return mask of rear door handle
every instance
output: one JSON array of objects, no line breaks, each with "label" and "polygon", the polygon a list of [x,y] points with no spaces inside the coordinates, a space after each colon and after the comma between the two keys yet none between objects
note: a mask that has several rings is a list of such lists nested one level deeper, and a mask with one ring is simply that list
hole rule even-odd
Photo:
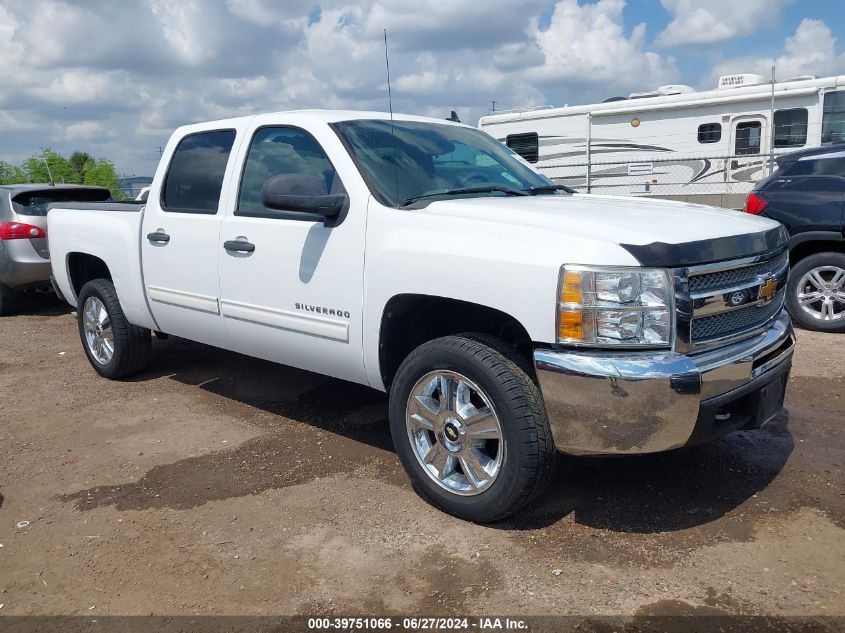
[{"label": "rear door handle", "polygon": [[224,249],[231,252],[247,253],[251,253],[255,251],[255,244],[240,238],[238,239],[225,241],[223,245]]},{"label": "rear door handle", "polygon": [[165,244],[169,243],[170,239],[169,235],[161,229],[157,229],[156,231],[151,233],[147,234],[147,238],[151,243]]}]

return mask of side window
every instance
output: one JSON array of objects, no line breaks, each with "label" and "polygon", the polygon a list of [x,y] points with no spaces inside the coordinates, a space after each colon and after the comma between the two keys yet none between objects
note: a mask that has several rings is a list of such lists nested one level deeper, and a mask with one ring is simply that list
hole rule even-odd
[{"label": "side window", "polygon": [[539,159],[539,138],[537,133],[526,133],[522,134],[507,135],[505,144],[527,161],[531,163],[536,163]]},{"label": "side window", "polygon": [[709,123],[707,124],[703,124],[698,127],[698,143],[715,143],[720,141],[722,130],[721,124],[717,123]]},{"label": "side window", "polygon": [[761,124],[759,121],[740,122],[736,126],[735,155],[744,155],[759,154],[761,147]]},{"label": "side window", "polygon": [[217,213],[221,191],[227,163],[236,134],[235,130],[217,130],[189,135],[181,140],[174,153],[167,172],[161,200],[163,211],[212,215]]},{"label": "side window", "polygon": [[829,92],[824,95],[821,143],[825,144],[841,142],[845,141],[845,90],[839,90],[841,91]]},{"label": "side window", "polygon": [[845,179],[845,155],[835,155],[829,157],[825,156],[811,157],[795,161],[777,174],[784,177],[809,176],[837,176]]},{"label": "side window", "polygon": [[267,208],[262,203],[262,189],[267,180],[275,176],[287,174],[303,174],[317,177],[323,181],[326,193],[333,194],[346,192],[343,185],[328,157],[320,144],[311,134],[301,129],[290,127],[266,127],[258,130],[252,140],[244,167],[238,201],[235,216],[283,217],[285,213]]},{"label": "side window", "polygon": [[807,138],[808,110],[804,108],[794,108],[796,109],[777,110],[774,114],[774,148],[791,147],[799,147],[806,144]]}]

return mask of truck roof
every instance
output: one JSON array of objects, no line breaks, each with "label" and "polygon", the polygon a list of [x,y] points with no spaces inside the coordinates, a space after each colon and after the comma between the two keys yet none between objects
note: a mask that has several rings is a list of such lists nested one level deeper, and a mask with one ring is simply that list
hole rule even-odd
[{"label": "truck roof", "polygon": [[[242,122],[256,118],[266,118],[271,119],[275,116],[295,116],[299,118],[308,118],[327,123],[333,123],[343,121],[367,119],[372,120],[391,120],[391,114],[387,112],[371,111],[308,109],[271,112],[219,120],[199,122],[182,126],[177,129],[182,130],[187,128],[196,129],[205,129]],[[395,121],[412,121],[436,123],[450,125],[465,125],[461,123],[456,123],[446,119],[394,113],[392,116]]]}]

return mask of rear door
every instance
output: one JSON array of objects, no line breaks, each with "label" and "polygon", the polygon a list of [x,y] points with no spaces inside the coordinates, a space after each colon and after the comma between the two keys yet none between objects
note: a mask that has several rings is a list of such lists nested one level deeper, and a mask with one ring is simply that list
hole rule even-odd
[{"label": "rear door", "polygon": [[199,131],[182,136],[172,154],[169,165],[161,183],[154,187],[147,202],[141,237],[141,247],[144,281],[151,309],[160,331],[221,347],[226,347],[226,335],[219,308],[218,242],[221,222],[221,193],[231,178],[233,149],[237,136],[235,126]]},{"label": "rear door", "polygon": [[828,158],[809,157],[795,162],[787,166],[768,181],[763,190],[768,203],[763,214],[784,223],[793,235],[809,231],[818,231],[841,232],[845,205],[845,152],[840,156],[833,155]]}]

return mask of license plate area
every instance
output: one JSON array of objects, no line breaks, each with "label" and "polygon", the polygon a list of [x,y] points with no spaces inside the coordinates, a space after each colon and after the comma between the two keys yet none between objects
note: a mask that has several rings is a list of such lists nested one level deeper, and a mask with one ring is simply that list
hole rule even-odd
[{"label": "license plate area", "polygon": [[784,403],[786,386],[790,372],[786,372],[765,386],[759,391],[756,415],[754,417],[754,426],[759,427],[779,413],[782,408]]}]

